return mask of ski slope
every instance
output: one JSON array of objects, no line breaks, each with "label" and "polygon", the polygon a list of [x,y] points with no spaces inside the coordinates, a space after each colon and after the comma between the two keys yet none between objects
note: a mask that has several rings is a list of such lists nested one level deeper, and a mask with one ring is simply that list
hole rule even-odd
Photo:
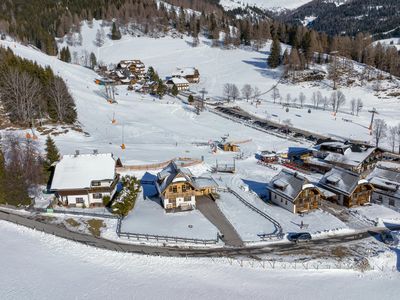
[{"label": "ski slope", "polygon": [[295,9],[299,7],[312,1],[313,0],[220,0],[219,2],[226,10],[233,9],[239,7],[245,7],[246,5],[251,6],[255,6],[262,9],[274,10],[277,11],[285,9],[291,9],[289,10]]}]

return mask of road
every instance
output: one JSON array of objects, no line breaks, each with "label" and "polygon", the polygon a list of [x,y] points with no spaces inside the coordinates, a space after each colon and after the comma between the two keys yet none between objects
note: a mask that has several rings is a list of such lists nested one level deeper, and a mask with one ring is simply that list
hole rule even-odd
[{"label": "road", "polygon": [[208,197],[202,197],[198,198],[196,207],[209,221],[217,227],[223,236],[222,240],[224,241],[226,245],[234,247],[243,247],[244,245],[238,233],[213,200]]},{"label": "road", "polygon": [[[289,242],[285,242],[267,245],[261,245],[241,247],[196,248],[184,248],[164,246],[166,247],[132,244],[124,243],[98,238],[94,236],[70,231],[64,227],[58,225],[45,223],[12,213],[0,210],[0,220],[3,220],[28,227],[40,231],[83,244],[107,250],[131,253],[166,256],[185,257],[253,257],[264,254],[289,254],[294,251],[307,251],[315,247],[328,247],[340,245],[344,245],[347,243],[365,239],[386,229],[387,228],[376,228],[376,227],[345,235],[312,240],[305,244],[294,244]],[[400,225],[392,229],[396,230],[400,230]]]}]

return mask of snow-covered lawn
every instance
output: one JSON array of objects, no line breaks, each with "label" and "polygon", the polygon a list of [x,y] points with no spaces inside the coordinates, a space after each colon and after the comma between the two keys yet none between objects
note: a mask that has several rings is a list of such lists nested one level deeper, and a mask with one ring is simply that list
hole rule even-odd
[{"label": "snow-covered lawn", "polygon": [[[328,234],[341,233],[349,231],[348,226],[332,215],[326,212],[319,210],[315,210],[302,215],[294,214],[281,207],[271,204],[266,203],[259,198],[256,193],[261,194],[266,194],[266,182],[258,182],[245,179],[241,179],[240,175],[228,175],[220,177],[224,183],[217,181],[220,185],[224,185],[229,187],[235,191],[250,203],[273,218],[281,224],[284,233],[297,232],[303,231],[320,236]],[[242,224],[241,226],[249,226],[244,230],[249,232],[250,228],[254,228],[256,235],[260,229],[260,225],[255,217],[252,221],[248,221],[248,216],[244,217],[242,222],[239,221],[240,216],[244,216],[244,212],[241,212],[241,215],[235,213],[233,206],[227,213],[232,215],[239,219],[236,222]],[[246,181],[251,191],[244,191],[241,187],[245,186]],[[301,228],[301,221],[305,226]],[[225,204],[223,209],[226,209]]]},{"label": "snow-covered lawn", "polygon": [[[0,263],[2,271],[0,273],[0,299],[157,299],[255,299],[279,299],[298,299],[301,292],[301,298],[313,300],[318,299],[398,299],[400,288],[398,284],[400,277],[399,273],[390,273],[373,272],[361,273],[350,271],[327,270],[323,271],[303,270],[279,270],[263,269],[257,262],[251,267],[247,263],[243,268],[237,263],[230,265],[226,260],[199,258],[192,259],[133,255],[107,251],[86,246],[5,222],[0,220]],[[390,265],[396,264],[396,256],[390,256]]]},{"label": "snow-covered lawn", "polygon": [[175,213],[166,213],[158,200],[143,199],[143,192],[138,197],[134,208],[127,217],[123,219],[122,224],[121,231],[125,232],[141,234],[148,234],[165,236],[200,239],[216,239],[217,237],[218,229],[213,225],[197,210]]},{"label": "snow-covered lawn", "polygon": [[260,241],[258,234],[269,234],[274,232],[275,228],[273,224],[262,216],[251,210],[241,202],[233,195],[229,193],[223,192],[219,193],[220,198],[216,202],[218,206],[226,217],[231,223],[239,234],[243,241]]},{"label": "snow-covered lawn", "polygon": [[389,223],[400,224],[400,213],[393,210],[384,206],[376,204],[372,204],[370,205],[361,207],[357,207],[350,209],[353,215],[362,220],[376,222],[380,225],[384,225],[384,223]]}]

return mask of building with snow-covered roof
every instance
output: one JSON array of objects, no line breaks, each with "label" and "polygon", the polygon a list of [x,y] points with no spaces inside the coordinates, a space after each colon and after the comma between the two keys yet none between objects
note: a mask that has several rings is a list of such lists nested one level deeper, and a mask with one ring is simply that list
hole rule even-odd
[{"label": "building with snow-covered roof", "polygon": [[56,165],[51,185],[51,191],[55,192],[56,196],[61,204],[70,207],[96,207],[103,206],[103,198],[106,196],[113,197],[116,191],[116,188],[119,177],[116,171],[116,161],[111,153],[100,154],[96,151],[92,154],[81,154],[77,151],[75,155],[64,155]]},{"label": "building with snow-covered roof", "polygon": [[189,83],[199,83],[200,77],[199,70],[193,67],[186,67],[184,68],[177,68],[175,72],[172,73],[172,78],[182,78],[186,79]]},{"label": "building with snow-covered roof", "polygon": [[359,173],[362,173],[373,168],[378,160],[382,156],[382,151],[377,148],[372,147],[368,147],[351,144],[340,142],[327,142],[319,144],[316,148],[322,155],[324,161],[334,166],[335,166]]},{"label": "building with snow-covered roof", "polygon": [[372,184],[374,188],[374,192],[372,194],[372,201],[376,203],[381,204],[390,208],[400,211],[400,173],[398,170],[399,164],[393,168],[389,168],[388,164],[379,164],[369,175],[367,178],[370,184]]},{"label": "building with snow-covered roof", "polygon": [[334,201],[343,206],[351,207],[365,204],[370,203],[371,199],[371,195],[373,191],[373,186],[366,180],[361,178],[359,174],[350,171],[342,168],[334,167],[322,177],[318,184],[323,188],[337,195],[336,198],[330,197],[330,200]]},{"label": "building with snow-covered roof", "polygon": [[175,85],[178,91],[187,90],[189,89],[189,83],[185,78],[177,77],[173,77],[169,79],[168,79],[166,83],[166,85],[170,88],[174,87]]},{"label": "building with snow-covered roof", "polygon": [[180,167],[173,161],[165,167],[162,171],[157,174],[157,180],[156,187],[162,201],[163,207],[167,210],[172,210],[176,209],[183,210],[191,210],[196,208],[196,196],[207,196],[214,192],[217,186],[216,182],[211,178],[201,177],[195,178],[188,169]]},{"label": "building with snow-covered roof", "polygon": [[270,200],[274,203],[294,213],[300,213],[309,211],[313,209],[317,209],[320,203],[321,193],[317,187],[309,182],[305,177],[295,172],[288,171],[283,169],[279,174],[275,176],[267,186],[270,194]]}]

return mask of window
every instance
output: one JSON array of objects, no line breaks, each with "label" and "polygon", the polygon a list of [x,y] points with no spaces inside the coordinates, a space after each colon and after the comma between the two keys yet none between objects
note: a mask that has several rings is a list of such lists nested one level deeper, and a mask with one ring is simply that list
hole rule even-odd
[{"label": "window", "polygon": [[93,181],[92,184],[92,186],[100,186],[101,184],[101,182],[99,181]]},{"label": "window", "polygon": [[186,192],[187,187],[185,183],[182,187],[182,192]]},{"label": "window", "polygon": [[94,193],[93,195],[93,199],[101,199],[102,198],[102,194],[100,193]]},{"label": "window", "polygon": [[395,200],[393,198],[389,198],[389,206],[395,206]]},{"label": "window", "polygon": [[177,193],[177,187],[175,186],[173,186],[173,193]]},{"label": "window", "polygon": [[172,186],[169,187],[169,192],[172,192]]},{"label": "window", "polygon": [[76,199],[76,203],[79,204],[83,204],[84,203],[84,199],[81,197],[77,197]]},{"label": "window", "polygon": [[285,205],[287,205],[287,201],[285,201]]},{"label": "window", "polygon": [[280,199],[281,203],[283,203],[283,199],[282,198]]},{"label": "window", "polygon": [[275,193],[274,198],[275,199],[277,199],[277,195]]}]

